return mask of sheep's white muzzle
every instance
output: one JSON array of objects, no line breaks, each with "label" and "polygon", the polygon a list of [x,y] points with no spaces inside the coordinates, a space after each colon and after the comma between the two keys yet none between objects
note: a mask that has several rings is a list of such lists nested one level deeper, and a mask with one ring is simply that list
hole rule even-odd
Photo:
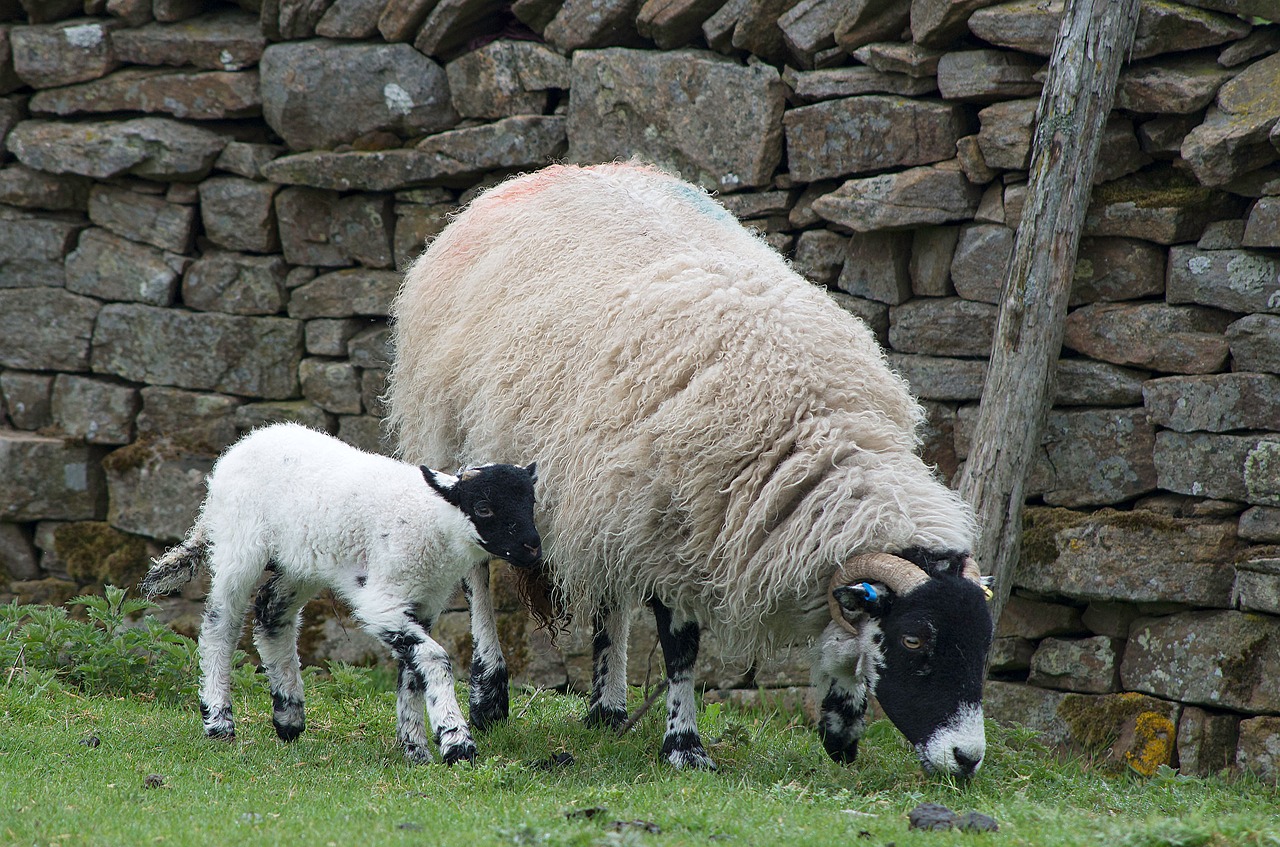
[{"label": "sheep's white muzzle", "polygon": [[941,727],[926,741],[916,746],[916,751],[925,770],[929,772],[942,772],[964,777],[973,775],[980,767],[985,754],[985,730],[981,704],[963,705],[953,719]]}]

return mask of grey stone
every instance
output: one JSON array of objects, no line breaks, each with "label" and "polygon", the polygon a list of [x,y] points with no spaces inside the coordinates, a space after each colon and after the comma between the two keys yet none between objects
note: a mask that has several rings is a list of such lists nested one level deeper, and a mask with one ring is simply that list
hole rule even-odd
[{"label": "grey stone", "polygon": [[347,344],[350,338],[367,325],[367,320],[356,318],[345,318],[333,319],[321,318],[307,321],[305,325],[305,349],[308,354],[320,356],[347,356]]},{"label": "grey stone", "polygon": [[396,219],[393,240],[394,263],[396,268],[405,268],[424,251],[427,241],[442,232],[449,221],[449,216],[458,208],[451,202],[424,206],[413,204],[398,204],[395,208]]},{"label": "grey stone", "polygon": [[787,110],[783,118],[786,134],[788,166],[793,178],[806,182],[889,168],[929,164],[954,157],[956,142],[965,133],[967,121],[962,106],[881,94],[826,101]]},{"label": "grey stone", "polygon": [[1081,610],[1076,607],[1046,602],[1012,594],[1009,598],[998,622],[996,636],[1015,636],[1035,641],[1050,637],[1072,636],[1083,635],[1087,631],[1081,619]]},{"label": "grey stone", "polygon": [[1047,638],[1041,642],[1031,660],[1028,683],[1042,687],[1095,694],[1111,693],[1117,690],[1118,651],[1114,640],[1103,636],[1078,639]]},{"label": "grey stone", "polygon": [[449,63],[445,68],[454,107],[464,118],[494,119],[521,114],[541,115],[548,109],[551,89],[568,89],[570,82],[570,62],[544,45],[526,41],[498,40],[463,55]]},{"label": "grey stone", "polygon": [[836,25],[834,36],[838,45],[845,51],[851,51],[866,44],[898,38],[907,31],[910,23],[910,9],[906,4],[892,0],[851,0],[846,5],[846,12]]},{"label": "grey stone", "polygon": [[383,400],[387,389],[387,371],[380,369],[364,369],[361,373],[361,401],[364,407],[370,415],[381,418],[387,415],[388,411]]},{"label": "grey stone", "polygon": [[959,36],[966,32],[967,21],[976,10],[993,4],[997,0],[913,0],[910,4],[910,33],[914,41],[925,46],[948,47]]},{"label": "grey stone", "polygon": [[1195,306],[1169,306],[1162,303],[1100,303],[1083,306],[1067,315],[1064,337],[1064,346],[1091,357],[1115,364],[1132,365],[1175,374],[1213,373],[1222,369],[1228,353],[1227,338],[1222,334],[1231,321],[1230,314]]},{"label": "grey stone", "polygon": [[1119,512],[1107,509],[1092,514],[1058,509],[1030,508],[1026,514],[1022,555],[1014,576],[1014,584],[1030,591],[1092,601],[1171,602],[1227,608],[1234,580],[1235,522],[1173,518],[1147,511]]},{"label": "grey stone", "polygon": [[215,244],[228,250],[263,253],[275,252],[281,249],[273,200],[280,186],[233,176],[220,176],[203,180],[199,186],[200,210],[206,236]]},{"label": "grey stone", "polygon": [[[967,179],[975,185],[985,185],[992,182],[999,173],[989,166],[982,154],[978,136],[975,134],[962,137],[957,143],[957,160]],[[980,204],[975,220],[981,222],[1005,223],[1004,218],[1002,196],[998,192],[992,196],[1001,201],[997,216],[986,217],[984,211],[984,202]],[[1000,187],[992,186],[992,190]]]},{"label": "grey stone", "polygon": [[14,523],[0,522],[0,582],[7,583],[10,579],[19,580],[39,579],[40,573],[36,550],[29,533],[24,527]]},{"label": "grey stone", "polygon": [[125,238],[149,244],[172,253],[186,253],[191,249],[195,233],[196,211],[192,207],[168,202],[162,198],[110,185],[98,184],[91,189],[88,210],[90,221]]},{"label": "grey stone", "polygon": [[285,280],[289,266],[278,256],[257,256],[207,249],[203,255],[192,263],[182,280],[182,297],[184,305],[192,309],[242,315],[272,315],[282,310],[285,303]]},{"label": "grey stone", "polygon": [[1063,700],[1071,695],[1016,683],[989,680],[984,685],[983,704],[985,716],[1005,726],[1023,726],[1037,731],[1042,742],[1049,745],[1066,744],[1071,737],[1068,725],[1059,714],[1058,709]]},{"label": "grey stone", "polygon": [[1280,435],[1234,435],[1162,431],[1157,435],[1154,456],[1160,487],[1167,490],[1197,496],[1271,506],[1280,505],[1280,473],[1276,469],[1276,463],[1280,458]]},{"label": "grey stone", "polygon": [[858,48],[852,53],[856,59],[882,72],[904,73],[916,77],[932,77],[937,75],[938,66],[942,51],[921,46],[915,43],[905,43],[894,41],[871,43]]},{"label": "grey stone", "polygon": [[1098,301],[1136,300],[1161,296],[1165,290],[1165,251],[1149,242],[1136,239],[1087,237],[1080,240],[1068,304],[1072,307]]},{"label": "grey stone", "polygon": [[866,178],[848,180],[836,190],[814,200],[812,209],[825,220],[860,232],[911,227],[971,219],[976,211],[981,192],[980,188],[969,183],[957,164],[946,162],[936,165],[912,168],[901,172]]},{"label": "grey stone", "polygon": [[266,44],[256,16],[237,9],[223,9],[176,23],[155,23],[112,31],[112,43],[116,56],[121,62],[138,65],[192,66],[210,70],[233,71],[251,67],[258,63]]},{"label": "grey stone", "polygon": [[103,229],[89,229],[82,234],[78,246],[66,259],[66,288],[70,291],[104,300],[134,301],[156,306],[172,306],[184,268],[191,262],[182,256],[128,240]]},{"label": "grey stone", "polygon": [[784,11],[778,19],[778,27],[782,33],[785,44],[791,55],[802,68],[813,68],[817,55],[836,47],[835,31],[848,10],[849,4],[846,0],[802,0]]},{"label": "grey stone", "polygon": [[395,442],[384,428],[380,419],[369,415],[339,416],[336,436],[341,440],[364,451],[386,455],[391,455],[395,449]]},{"label": "grey stone", "polygon": [[793,267],[811,282],[824,286],[833,285],[840,273],[848,247],[848,239],[828,229],[802,231],[797,240],[793,262]]},{"label": "grey stone", "polygon": [[[1280,197],[1263,197],[1258,199],[1250,211],[1242,241],[1243,246],[1271,248],[1280,247]],[[1275,309],[1280,310],[1280,296],[1277,296]]]},{"label": "grey stone", "polygon": [[0,515],[5,521],[14,522],[45,520],[98,520],[106,513],[107,493],[100,465],[103,448],[32,433],[0,430],[0,477],[6,481],[0,488]]},{"label": "grey stone", "polygon": [[52,210],[69,210],[86,211],[90,185],[89,180],[73,175],[56,175],[30,169],[19,163],[0,170],[0,204],[25,208]]},{"label": "grey stone", "polygon": [[842,290],[852,295],[893,305],[900,304],[911,298],[911,282],[909,272],[912,239],[910,233],[892,232],[853,233],[848,239],[846,256],[836,284]]},{"label": "grey stone", "polygon": [[134,438],[134,419],[140,407],[140,400],[137,388],[103,379],[60,373],[55,379],[51,399],[53,421],[68,438],[82,439],[91,444],[119,445],[129,443]]},{"label": "grey stone", "polygon": [[337,0],[328,9],[316,24],[316,34],[327,38],[369,39],[377,33],[379,19],[384,9],[388,5],[387,0]]},{"label": "grey stone", "polygon": [[1280,614],[1280,559],[1254,559],[1238,564],[1236,570],[1236,581],[1233,593],[1233,605],[1244,611],[1256,611],[1276,615]]},{"label": "grey stone", "polygon": [[204,177],[227,142],[226,138],[210,131],[165,118],[148,117],[121,121],[63,123],[31,120],[20,123],[10,132],[7,142],[9,149],[22,162],[32,168],[53,173],[74,173],[101,179],[128,173],[156,180],[196,181]]},{"label": "grey stone", "polygon": [[936,356],[964,356],[985,358],[990,355],[992,338],[998,309],[988,304],[972,302],[958,298],[923,298],[910,301],[891,309],[889,341],[895,351],[910,353],[919,353]]},{"label": "grey stone", "polygon": [[787,214],[790,206],[790,191],[772,191],[748,192],[726,195],[716,200],[737,219],[744,220],[755,219]]},{"label": "grey stone", "polygon": [[[334,0],[262,0],[260,17],[263,33],[271,40],[291,41],[307,38],[315,34],[315,28]],[[180,2],[191,2],[191,0],[180,0]]]},{"label": "grey stone", "polygon": [[1260,506],[1255,506],[1246,510],[1240,515],[1238,532],[1241,538],[1256,543],[1280,543],[1280,508]]},{"label": "grey stone", "polygon": [[[782,122],[785,88],[774,68],[760,64],[745,67],[703,51],[653,52],[615,49],[580,51],[573,56],[573,84],[568,116],[569,161],[580,163],[605,161],[635,155],[671,170],[705,188],[731,191],[768,185],[782,157]],[[708,114],[717,114],[716,121],[707,121]]]},{"label": "grey stone", "polygon": [[10,421],[14,427],[24,430],[37,430],[52,423],[51,398],[53,375],[7,370],[0,372],[0,388]]},{"label": "grey stone", "polygon": [[890,352],[888,359],[891,367],[909,383],[913,394],[919,398],[937,401],[957,401],[976,400],[981,397],[986,377],[987,361],[977,359],[958,359],[919,355],[904,355]]},{"label": "grey stone", "polygon": [[731,45],[739,51],[744,51],[776,66],[781,65],[789,59],[789,51],[777,21],[792,3],[788,0],[747,0],[738,17],[733,29]]},{"label": "grey stone", "polygon": [[357,367],[368,369],[385,369],[390,367],[394,357],[390,329],[385,323],[371,322],[369,326],[363,329],[348,341],[348,353],[351,363]]},{"label": "grey stone", "polygon": [[1087,359],[1059,359],[1056,371],[1053,402],[1057,406],[1130,406],[1141,403],[1143,398],[1143,383],[1150,378],[1150,373]]},{"label": "grey stone", "polygon": [[1280,314],[1280,259],[1259,251],[1247,250],[1226,250],[1204,251],[1191,247],[1174,246],[1169,252],[1167,298],[1170,304],[1194,303],[1242,313],[1269,312]]},{"label": "grey stone", "polygon": [[1280,374],[1280,318],[1268,315],[1248,315],[1228,325],[1225,332],[1235,369],[1245,371],[1259,371]]},{"label": "grey stone", "polygon": [[1049,412],[1042,439],[1044,455],[1041,465],[1043,485],[1032,484],[1029,494],[1040,493],[1047,504],[1071,507],[1094,506],[1120,503],[1155,489],[1157,482],[1156,469],[1152,460],[1154,430],[1143,409],[1091,409]]},{"label": "grey stone", "polygon": [[1237,220],[1213,221],[1206,226],[1203,234],[1195,246],[1202,250],[1213,250],[1236,249],[1241,247],[1245,230],[1245,221]]},{"label": "grey stone", "polygon": [[1174,615],[1135,625],[1120,669],[1125,688],[1196,705],[1255,713],[1280,711],[1280,619],[1231,611],[1198,611]]},{"label": "grey stone", "polygon": [[1153,169],[1145,173],[1115,181],[1096,188],[1086,215],[1084,236],[1117,236],[1138,238],[1166,245],[1198,239],[1210,219],[1233,216],[1223,213],[1225,197],[1209,189],[1188,184],[1175,174],[1159,169]]},{"label": "grey stone", "polygon": [[999,304],[1013,249],[1014,231],[1008,227],[992,224],[969,224],[961,227],[950,269],[951,279],[957,294],[965,299],[988,303]]},{"label": "grey stone", "polygon": [[418,32],[434,4],[432,0],[405,0],[405,2],[388,2],[381,13],[378,22],[378,30],[388,42],[410,41]]},{"label": "grey stone", "polygon": [[299,376],[303,396],[321,409],[340,415],[358,415],[362,412],[360,379],[354,367],[348,362],[306,358],[299,364]]},{"label": "grey stone", "polygon": [[316,430],[332,434],[337,433],[337,424],[334,418],[308,401],[279,401],[275,402],[249,403],[238,408],[235,413],[235,423],[238,428],[245,431],[274,423],[285,422],[298,423]]},{"label": "grey stone", "polygon": [[277,223],[283,255],[290,264],[328,267],[351,265],[353,258],[333,241],[332,223],[339,197],[338,193],[313,188],[291,187],[279,191],[275,198]]},{"label": "grey stone", "polygon": [[808,71],[796,71],[790,68],[785,69],[782,78],[791,90],[795,99],[806,104],[867,94],[888,94],[906,96],[917,96],[933,92],[937,86],[931,78],[914,78],[905,74],[881,72],[867,66],[852,66]]},{"label": "grey stone", "polygon": [[1200,123],[1200,114],[1189,115],[1162,115],[1141,123],[1136,130],[1142,150],[1151,155],[1178,159],[1183,141],[1188,133]]},{"label": "grey stone", "polygon": [[913,234],[911,259],[909,267],[913,295],[928,297],[944,297],[954,293],[950,277],[952,260],[960,234],[959,228],[954,226],[929,226],[916,229]]},{"label": "grey stone", "polygon": [[499,0],[439,0],[426,18],[414,41],[414,48],[429,56],[451,57],[464,48],[468,40],[475,35],[476,25],[499,17],[506,6]]},{"label": "grey stone", "polygon": [[392,302],[399,289],[400,274],[389,271],[353,269],[321,274],[315,280],[296,289],[291,295],[288,309],[290,317],[305,320],[324,317],[337,318],[357,316],[385,316],[389,314]]},{"label": "grey stone", "polygon": [[987,660],[988,672],[992,674],[1013,674],[1024,673],[1029,670],[1031,658],[1036,648],[1035,643],[1026,639],[1017,637],[996,637],[993,641]]},{"label": "grey stone", "polygon": [[1151,162],[1151,157],[1142,150],[1132,121],[1113,113],[1104,127],[1093,183],[1096,185],[1112,181],[1137,172]]},{"label": "grey stone", "polygon": [[[450,102],[447,78],[442,67],[406,44],[348,44],[324,40],[272,44],[264,52],[260,64],[264,118],[293,150],[328,149],[374,131],[386,130],[405,136],[436,132],[454,125],[458,120]],[[330,95],[335,89],[343,92],[341,99]]]},{"label": "grey stone", "polygon": [[976,50],[956,50],[943,54],[939,60],[937,70],[937,83],[943,99],[985,103],[1039,95],[1042,85],[1034,77],[1043,63],[1023,54],[1004,50],[980,49]]},{"label": "grey stone", "polygon": [[72,248],[85,224],[79,217],[58,213],[49,214],[32,212],[0,206],[0,288],[58,287],[63,285],[64,277],[60,267],[64,257]]},{"label": "grey stone", "polygon": [[247,317],[210,313],[190,313],[131,304],[111,304],[102,308],[93,336],[93,371],[111,374],[135,381],[272,399],[293,397],[297,390],[296,371],[302,352],[302,327],[300,321],[271,317]]},{"label": "grey stone", "polygon": [[177,22],[193,17],[203,10],[205,4],[204,0],[153,0],[153,13],[157,21],[170,23]]},{"label": "grey stone", "polygon": [[[1256,27],[1249,35],[1223,48],[1218,55],[1218,63],[1224,67],[1232,68],[1280,50],[1280,29],[1273,27]],[[1211,5],[1202,1],[1198,4],[1194,3],[1191,5]],[[1271,0],[1262,0],[1262,4],[1269,4]],[[1234,11],[1220,7],[1219,11]],[[1232,0],[1227,0],[1223,5],[1227,5]]]},{"label": "grey stone", "polygon": [[1151,380],[1144,384],[1143,391],[1147,411],[1155,423],[1182,432],[1198,431],[1221,432],[1243,429],[1268,429],[1280,422],[1280,376],[1252,373],[1228,373],[1202,376],[1177,376]]},{"label": "grey stone", "polygon": [[1280,718],[1268,716],[1240,720],[1239,725],[1239,738],[1234,761],[1237,768],[1255,774],[1261,779],[1271,783],[1280,782]]},{"label": "grey stone", "polygon": [[[515,18],[528,26],[540,35],[562,6],[561,0],[515,0],[511,8],[512,13]],[[738,0],[731,0],[731,2],[738,2]]]},{"label": "grey stone", "polygon": [[212,469],[214,458],[203,445],[191,445],[183,438],[162,438],[155,441],[141,441],[111,453],[104,463],[110,496],[107,520],[115,529],[165,541],[172,541],[184,537],[196,518],[206,492],[205,479]]},{"label": "grey stone", "polygon": [[260,179],[262,166],[278,157],[286,151],[281,145],[270,144],[229,141],[215,162],[215,168],[249,179]]},{"label": "grey stone", "polygon": [[100,79],[37,93],[28,104],[32,114],[67,116],[123,112],[164,113],[178,118],[200,120],[218,120],[254,117],[262,113],[257,71],[236,72],[139,68],[121,70]]},{"label": "grey stone", "polygon": [[55,288],[22,288],[18,289],[0,289],[0,366],[27,370],[86,371],[89,365],[89,343],[101,305],[99,301]]},{"label": "grey stone", "polygon": [[8,150],[3,144],[10,131],[27,117],[26,106],[26,98],[23,94],[7,97],[0,97],[0,162],[6,161],[9,157]]},{"label": "grey stone", "polygon": [[14,71],[26,83],[36,89],[51,88],[99,78],[109,73],[118,66],[112,46],[112,31],[123,24],[120,20],[80,18],[50,24],[13,27],[9,34]]},{"label": "grey stone", "polygon": [[244,401],[229,396],[157,386],[146,386],[139,391],[143,407],[135,418],[138,440],[155,440],[163,436],[179,437],[186,441],[205,444],[210,453],[218,453],[237,439],[238,434],[234,421],[235,412]]},{"label": "grey stone", "polygon": [[[0,96],[23,88],[25,84],[14,70],[10,37],[11,28],[0,23]],[[0,131],[0,136],[4,135]]]},{"label": "grey stone", "polygon": [[703,23],[723,5],[722,0],[643,0],[636,17],[636,27],[640,35],[653,41],[660,49],[669,50],[685,46],[702,34]]},{"label": "grey stone", "polygon": [[1232,73],[1222,68],[1211,55],[1191,54],[1133,63],[1124,68],[1118,81],[1115,96],[1115,107],[1141,113],[1164,114],[1185,114],[1197,112],[1212,102],[1220,86],[1232,77]]},{"label": "grey stone", "polygon": [[1114,638],[1127,638],[1132,622],[1143,616],[1140,605],[1136,604],[1101,601],[1091,601],[1082,615],[1082,621],[1093,633]]},{"label": "grey stone", "polygon": [[1251,65],[1219,89],[1215,107],[1210,109],[1203,123],[1188,134],[1182,145],[1181,155],[1199,182],[1208,186],[1222,185],[1243,174],[1280,159],[1280,152],[1269,140],[1270,133],[1280,116],[1280,54],[1275,54]]}]

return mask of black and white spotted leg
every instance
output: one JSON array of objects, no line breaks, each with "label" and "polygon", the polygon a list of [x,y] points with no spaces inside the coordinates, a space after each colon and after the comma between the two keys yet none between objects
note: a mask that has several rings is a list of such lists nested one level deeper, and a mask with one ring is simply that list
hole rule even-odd
[{"label": "black and white spotted leg", "polygon": [[297,648],[297,641],[301,618],[301,610],[311,595],[311,590],[288,580],[277,573],[260,588],[255,600],[254,640],[268,678],[273,704],[273,724],[279,738],[285,741],[295,740],[305,729],[303,685]]},{"label": "black and white spotted leg", "polygon": [[201,673],[199,700],[205,734],[211,738],[229,740],[235,739],[235,727],[230,692],[232,659],[242,631],[244,618],[255,584],[265,565],[265,555],[260,565],[257,561],[217,561],[215,573],[206,601],[198,643]]},{"label": "black and white spotted leg", "polygon": [[628,609],[606,605],[597,610],[592,617],[593,642],[592,694],[585,722],[590,726],[601,726],[616,729],[624,724],[627,718],[626,703],[627,680],[626,676],[630,613]]},{"label": "black and white spotted leg", "polygon": [[828,625],[816,647],[812,681],[816,693],[822,697],[818,727],[819,736],[828,755],[836,762],[851,763],[856,759],[859,742],[865,730],[865,714],[870,693],[878,677],[881,636],[879,626],[871,621],[866,621],[857,636],[833,623]]},{"label": "black and white spotted leg", "polygon": [[429,723],[445,764],[453,764],[459,761],[475,761],[476,747],[455,695],[451,662],[445,649],[429,636],[429,622],[420,622],[411,608],[404,604],[389,602],[389,596],[380,593],[371,601],[365,596],[352,606],[366,630],[389,646],[400,667],[397,697],[397,736],[410,763],[424,763],[431,760],[424,715]]},{"label": "black and white spotted leg", "polygon": [[667,698],[668,718],[662,753],[670,763],[679,768],[715,769],[715,765],[703,746],[697,730],[697,710],[693,678],[693,670],[699,648],[700,630],[695,620],[676,620],[671,610],[656,598],[650,601],[655,617],[659,641],[663,650],[669,686]]},{"label": "black and white spotted leg", "polygon": [[509,714],[508,670],[498,637],[496,622],[490,590],[490,578],[489,562],[485,561],[475,566],[465,579],[463,587],[469,601],[473,650],[470,670],[469,709],[471,723],[480,732],[494,725],[507,719]]}]

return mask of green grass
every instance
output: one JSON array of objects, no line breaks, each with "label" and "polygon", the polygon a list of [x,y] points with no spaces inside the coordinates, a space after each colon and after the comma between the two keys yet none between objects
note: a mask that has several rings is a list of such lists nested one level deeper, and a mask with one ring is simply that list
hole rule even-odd
[{"label": "green grass", "polygon": [[[677,773],[658,761],[663,710],[654,708],[625,739],[582,727],[582,698],[541,692],[515,692],[512,721],[478,738],[480,761],[474,766],[407,766],[394,742],[394,695],[385,674],[339,667],[332,678],[308,671],[308,730],[292,745],[277,741],[271,728],[268,695],[261,677],[239,673],[235,700],[240,736],[233,744],[205,740],[194,704],[136,693],[87,695],[41,670],[18,671],[0,679],[0,845],[334,845],[468,845],[875,845],[1119,845],[1123,847],[1280,845],[1280,792],[1251,778],[1186,779],[1167,771],[1153,780],[1105,775],[1082,760],[1061,762],[1037,745],[1026,731],[989,726],[988,760],[978,777],[964,784],[922,773],[904,739],[884,720],[871,725],[856,766],[830,763],[811,729],[795,718],[703,707],[699,725],[720,768],[714,773]],[[909,832],[906,813],[919,802],[940,802],[960,812],[981,811],[999,821],[999,833]],[[566,751],[574,763],[553,769],[537,766]],[[160,787],[145,787],[150,774],[164,778]],[[91,735],[101,740],[96,748],[79,743]],[[660,832],[624,823],[654,823]]]}]

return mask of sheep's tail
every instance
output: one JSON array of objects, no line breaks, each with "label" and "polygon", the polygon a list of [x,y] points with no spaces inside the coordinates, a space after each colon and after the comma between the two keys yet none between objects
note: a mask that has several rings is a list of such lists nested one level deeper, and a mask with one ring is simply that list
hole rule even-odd
[{"label": "sheep's tail", "polygon": [[151,568],[139,585],[141,591],[148,598],[173,593],[195,577],[198,571],[205,567],[208,550],[208,543],[203,523],[198,520],[190,533],[182,542],[166,551],[159,559],[153,560]]}]

